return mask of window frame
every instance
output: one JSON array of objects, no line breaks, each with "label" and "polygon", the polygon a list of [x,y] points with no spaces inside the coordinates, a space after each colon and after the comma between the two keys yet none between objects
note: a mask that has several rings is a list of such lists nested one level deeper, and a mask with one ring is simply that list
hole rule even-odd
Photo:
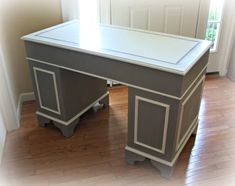
[{"label": "window frame", "polygon": [[[207,33],[208,25],[211,24],[217,24],[216,34],[215,37],[215,41],[212,43],[214,43],[213,48],[210,49],[210,53],[214,53],[218,52],[218,46],[220,41],[221,29],[222,23],[224,12],[224,7],[225,1],[223,1],[220,14],[220,18],[216,21],[212,20],[214,21],[211,21],[209,20],[209,15],[208,17],[207,25],[206,30]],[[209,8],[209,13],[208,15],[210,14],[211,4]],[[205,34],[205,39],[207,40],[206,36]]]}]

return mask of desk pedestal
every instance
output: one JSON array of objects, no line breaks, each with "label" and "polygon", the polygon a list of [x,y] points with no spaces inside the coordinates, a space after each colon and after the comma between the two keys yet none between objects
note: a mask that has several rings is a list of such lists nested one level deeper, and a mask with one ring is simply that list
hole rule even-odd
[{"label": "desk pedestal", "polygon": [[37,113],[39,124],[40,126],[45,127],[48,123],[52,123],[59,128],[65,137],[69,137],[73,135],[75,129],[79,121],[80,116],[92,107],[97,103],[103,104],[105,106],[109,105],[109,100],[106,81],[74,72],[59,68],[47,65],[30,62],[30,69],[33,81],[33,85],[38,109]]},{"label": "desk pedestal", "polygon": [[151,93],[132,88],[129,88],[128,119],[128,143],[126,147],[126,159],[131,165],[137,161],[143,161],[145,158],[150,159],[152,164],[160,170],[162,176],[166,178],[170,178],[174,168],[177,158],[191,135],[194,133],[197,128],[198,122],[198,116],[204,79],[203,76],[199,81],[194,84],[188,94],[184,96],[182,100],[171,99],[171,98]]}]

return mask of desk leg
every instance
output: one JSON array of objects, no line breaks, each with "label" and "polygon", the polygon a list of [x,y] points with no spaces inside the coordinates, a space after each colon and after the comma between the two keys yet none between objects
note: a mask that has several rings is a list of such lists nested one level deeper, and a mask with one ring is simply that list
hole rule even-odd
[{"label": "desk leg", "polygon": [[45,117],[38,115],[37,114],[38,122],[40,127],[46,127],[46,125],[51,123],[51,120]]},{"label": "desk leg", "polygon": [[109,106],[109,95],[106,96],[101,100],[98,102],[104,106],[102,107],[106,107]]},{"label": "desk leg", "polygon": [[65,137],[69,137],[73,136],[75,128],[76,128],[78,123],[80,119],[81,118],[77,118],[77,119],[70,124],[71,125],[66,126],[61,124],[57,122],[53,122],[56,127],[60,129],[60,130],[63,134]]},{"label": "desk leg", "polygon": [[128,164],[132,164],[132,165],[136,163],[134,162],[140,162],[145,160],[145,157],[134,153],[127,150],[125,150],[125,157],[126,161]]},{"label": "desk leg", "polygon": [[128,94],[128,142],[126,148],[126,161],[132,164],[137,161],[142,161],[146,158],[151,160],[152,165],[158,169],[163,177],[169,179],[173,172],[175,164],[183,148],[197,126],[198,124],[198,115],[200,106],[201,94],[203,85],[203,81],[201,81],[192,88],[190,93],[180,100],[171,98],[129,87]]},{"label": "desk leg", "polygon": [[[157,169],[159,170],[162,177],[167,179],[171,179],[173,173],[175,168],[175,166],[168,166],[158,162],[150,159],[151,164]],[[148,158],[146,158],[143,156],[137,154],[127,150],[125,152],[125,158],[127,163],[133,165],[137,162],[141,162]]]},{"label": "desk leg", "polygon": [[156,161],[151,160],[151,164],[160,171],[160,173],[162,177],[167,179],[171,179],[173,173],[175,168],[175,164],[174,166],[168,166],[160,163]]}]

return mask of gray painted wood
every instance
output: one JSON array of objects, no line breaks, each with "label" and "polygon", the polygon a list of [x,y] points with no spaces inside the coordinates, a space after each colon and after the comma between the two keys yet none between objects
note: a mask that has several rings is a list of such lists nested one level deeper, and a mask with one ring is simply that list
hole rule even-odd
[{"label": "gray painted wood", "polygon": [[103,107],[105,107],[109,106],[109,96],[104,97],[101,101],[100,99],[99,103],[102,104]]},{"label": "gray painted wood", "polygon": [[[42,116],[50,116],[50,120],[60,129],[65,136],[70,137],[73,133],[77,125],[77,119],[76,114],[81,112],[96,100],[107,93],[106,79],[110,79],[119,81],[129,86],[128,99],[128,148],[126,148],[126,162],[133,163],[137,161],[142,161],[146,158],[151,159],[152,164],[159,169],[163,177],[169,178],[173,171],[175,163],[182,149],[198,123],[198,118],[199,108],[203,86],[203,79],[206,72],[209,50],[204,50],[207,46],[203,49],[204,53],[199,52],[197,46],[193,52],[187,54],[182,60],[191,63],[197,53],[199,57],[196,63],[188,70],[186,74],[179,74],[171,72],[136,64],[125,62],[120,59],[104,56],[97,55],[87,52],[71,50],[67,48],[59,47],[53,45],[27,40],[25,42],[29,65],[32,75],[34,88],[39,111]],[[38,102],[37,88],[33,74],[33,67],[41,68],[55,73],[61,114],[57,114],[41,108]],[[47,92],[48,84],[51,84],[51,79],[47,77],[42,77],[47,79],[48,83],[41,83],[40,88],[43,95],[47,97],[44,100],[54,99],[55,96],[51,90]],[[109,104],[108,95],[97,101],[105,106]],[[141,97],[146,100],[151,101],[139,101],[138,112],[135,112],[137,107],[136,102],[136,97]],[[49,106],[54,109],[54,105],[48,101]]]},{"label": "gray painted wood", "polygon": [[167,166],[156,161],[151,160],[152,165],[158,169],[159,170],[162,177],[167,179],[170,180],[172,176],[173,172],[175,168],[175,166]]},{"label": "gray painted wood", "polygon": [[80,119],[81,118],[77,118],[77,119],[73,121],[70,125],[66,126],[59,123],[55,121],[53,121],[54,125],[58,128],[59,128],[61,132],[62,132],[64,136],[68,138],[73,136],[74,132],[74,130],[75,130]]},{"label": "gray painted wood", "polygon": [[[175,146],[174,148],[175,143],[171,143],[176,140],[175,135],[175,133],[179,120],[178,116],[180,101],[162,96],[155,94],[147,92],[132,88],[129,87],[128,94],[128,146],[151,155],[154,156],[158,157],[165,160],[170,161],[173,159],[174,150]],[[166,104],[170,105],[170,112],[168,125],[166,145],[166,150],[165,148],[166,153],[164,154],[157,152],[134,143],[134,137],[135,125],[134,127],[135,119],[135,96],[137,95],[151,100],[155,100],[160,102]],[[147,127],[139,131],[139,133],[143,133],[141,135],[146,138],[159,139],[158,135],[162,136],[161,131],[157,131],[152,132],[152,127]],[[149,115],[144,121],[143,120],[141,125],[147,125],[152,124],[153,119],[154,120],[158,120],[158,116],[163,113],[165,117],[165,113],[160,110],[156,107],[151,108],[153,109],[156,108],[155,113],[151,115]],[[164,126],[164,121],[162,118],[159,122],[154,124],[159,126],[156,127],[158,128],[163,128]],[[142,112],[146,112],[148,111],[142,110]],[[163,119],[163,116],[159,116],[162,117]],[[153,134],[150,136],[148,135]],[[140,125],[140,120],[139,123]],[[161,141],[162,143],[162,138]]]},{"label": "gray painted wood", "polygon": [[[140,100],[138,104],[138,110],[135,114],[137,115],[136,121],[136,127],[138,128],[137,135],[137,141],[144,144],[152,147],[157,149],[161,149],[162,147],[163,142],[164,124],[166,111],[164,107]],[[148,131],[147,135],[141,131]]]},{"label": "gray painted wood", "polygon": [[[157,91],[174,96],[181,97],[186,91],[188,86],[194,81],[198,74],[202,69],[201,67],[205,67],[207,63],[206,60],[208,58],[208,54],[203,56],[198,62],[197,65],[193,66],[189,73],[189,75],[183,81],[183,76],[145,67],[133,64],[125,63],[115,60],[92,55],[60,48],[30,42],[26,42],[26,48],[28,57],[47,62],[50,64],[82,71],[82,72],[94,74],[105,78],[119,81],[141,87],[146,88]],[[149,81],[149,79],[154,79],[154,81]],[[168,86],[173,85],[175,86]]]},{"label": "gray painted wood", "polygon": [[140,162],[145,160],[146,158],[142,156],[126,150],[125,153],[125,158],[127,162],[128,163],[132,165],[133,165],[137,162]]},{"label": "gray painted wood", "polygon": [[39,115],[37,115],[38,122],[40,127],[46,127],[47,125],[51,123],[51,120],[47,118],[43,117]]},{"label": "gray painted wood", "polygon": [[[39,112],[44,114],[47,116],[55,118],[63,122],[67,122],[77,115],[85,109],[91,104],[106,93],[107,93],[107,88],[106,81],[74,72],[59,68],[43,64],[36,63],[31,61],[29,65],[33,81],[32,81],[36,99],[37,106]],[[61,129],[63,134],[67,134],[64,136],[71,136],[72,130],[68,130],[66,133],[65,127],[62,127],[60,123],[55,120],[46,118],[42,116],[38,116],[40,126],[45,126],[45,120],[50,120],[54,122],[57,127]],[[34,74],[34,70],[35,68],[48,71],[55,74],[55,78],[57,85],[57,90],[55,90],[53,79],[50,74],[39,71],[37,73],[37,79],[39,86],[36,85],[36,80]],[[52,112],[40,106],[38,93],[39,91],[42,102],[44,106],[56,111],[59,106],[61,114]],[[109,103],[108,98],[103,98],[104,102],[107,107]],[[59,99],[57,104],[55,96],[55,91],[57,91]],[[73,126],[74,121],[68,124]]]},{"label": "gray painted wood", "polygon": [[41,96],[42,94],[41,99],[42,105],[46,107],[47,108],[57,111],[59,106],[57,103],[56,96],[56,88],[54,85],[53,76],[50,74],[40,71],[36,71],[35,73],[37,80],[37,81],[39,88],[39,92]]},{"label": "gray painted wood", "polygon": [[[50,64],[54,64],[69,68],[86,72],[104,77],[111,79],[133,84],[134,85],[158,91],[172,95],[176,96],[180,96],[180,93],[177,88],[181,87],[181,82],[182,76],[164,72],[153,69],[132,64],[125,63],[115,60],[82,53],[54,47],[30,42],[26,42],[26,48],[28,57],[40,60],[49,62]],[[173,84],[176,86],[171,87],[167,86],[167,84]],[[149,81],[149,79],[155,79],[155,81]],[[162,84],[163,80],[167,83]]]},{"label": "gray painted wood", "polygon": [[202,81],[199,87],[198,87],[190,97],[184,104],[180,106],[183,107],[184,111],[182,111],[182,116],[180,136],[180,141],[185,134],[190,126],[190,125],[197,116],[199,112],[200,104],[201,97],[202,87],[203,82]]}]

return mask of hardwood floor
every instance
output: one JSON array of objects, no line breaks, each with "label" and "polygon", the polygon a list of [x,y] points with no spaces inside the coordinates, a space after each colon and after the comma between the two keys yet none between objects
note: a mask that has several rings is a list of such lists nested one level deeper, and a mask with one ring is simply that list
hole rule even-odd
[{"label": "hardwood floor", "polygon": [[200,116],[200,122],[196,139],[192,136],[183,151],[177,163],[175,172],[171,180],[165,180],[160,176],[158,171],[147,161],[133,165],[129,165],[125,162],[124,155],[124,149],[127,139],[127,87],[113,88],[110,91],[110,107],[99,110],[94,114],[95,111],[90,111],[82,118],[74,136],[70,138],[64,138],[58,130],[52,126],[45,128],[39,128],[35,114],[36,109],[35,102],[28,102],[23,105],[21,125],[21,128],[8,134],[1,172],[2,185],[8,185],[15,186],[28,185],[33,186],[38,185],[42,186],[47,185],[70,186],[96,185],[109,186],[133,185],[137,186],[144,185],[162,185],[166,186],[179,185],[199,186],[208,185],[235,185],[235,83],[225,78],[220,78],[213,76],[209,76],[206,80],[201,107]]}]

